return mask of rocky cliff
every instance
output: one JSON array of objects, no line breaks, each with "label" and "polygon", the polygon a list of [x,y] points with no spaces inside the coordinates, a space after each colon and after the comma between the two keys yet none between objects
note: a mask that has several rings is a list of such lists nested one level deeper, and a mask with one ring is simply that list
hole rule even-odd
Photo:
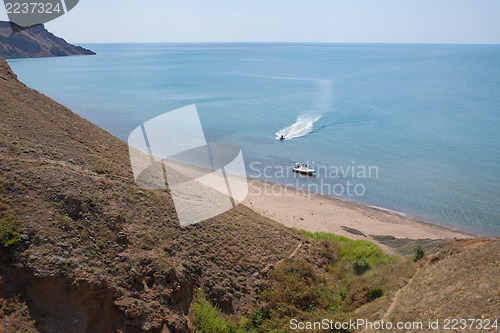
[{"label": "rocky cliff", "polygon": [[58,37],[47,31],[43,25],[34,26],[28,29],[21,29],[15,24],[10,22],[0,21],[0,57],[7,58],[53,57],[58,56],[83,55],[95,55],[94,52],[79,46],[75,46],[68,43],[63,39]]}]

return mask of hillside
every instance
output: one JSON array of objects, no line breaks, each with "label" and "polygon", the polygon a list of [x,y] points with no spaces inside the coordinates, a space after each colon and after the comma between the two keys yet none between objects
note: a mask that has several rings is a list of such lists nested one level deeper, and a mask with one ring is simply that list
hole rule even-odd
[{"label": "hillside", "polygon": [[[439,320],[441,324],[441,330],[446,319],[478,319],[489,320],[491,324],[496,320],[500,326],[500,271],[499,241],[482,240],[484,241],[456,240],[444,248],[440,253],[428,257],[409,285],[402,290],[392,310],[385,316],[385,320],[393,322],[427,322],[431,317],[433,321]],[[480,331],[480,323],[474,323],[475,327],[466,331]],[[498,328],[491,327],[483,331],[498,331]],[[424,329],[417,332],[431,332],[434,330]]]},{"label": "hillside", "polygon": [[[9,332],[193,332],[195,325],[198,332],[255,332],[289,332],[289,318],[345,320],[356,318],[381,319],[385,313],[398,319],[410,303],[415,314],[423,306],[429,315],[477,313],[476,309],[484,309],[490,317],[500,316],[499,304],[498,256],[494,256],[500,249],[499,240],[468,239],[467,252],[460,250],[462,243],[452,241],[432,246],[439,254],[416,264],[407,257],[389,256],[374,244],[366,241],[355,241],[329,234],[314,234],[288,229],[241,205],[230,211],[199,224],[180,228],[169,192],[139,189],[134,183],[126,143],[80,117],[61,105],[21,83],[4,60],[0,58],[0,327]],[[482,278],[473,301],[464,302],[455,295],[464,285],[474,283],[470,278]],[[447,293],[435,303],[421,297],[446,287]],[[459,267],[461,260],[470,260],[474,270],[457,269],[452,276],[448,274],[453,264]],[[425,280],[430,271],[439,272],[448,279]],[[449,300],[460,312],[445,312],[441,305]]]},{"label": "hillside", "polygon": [[[0,212],[4,223],[11,215],[23,230],[22,243],[12,253],[14,263],[21,263],[23,268],[2,270],[4,294],[11,295],[22,289],[32,300],[30,314],[42,327],[41,331],[80,332],[80,329],[70,330],[68,325],[76,319],[93,332],[106,331],[109,327],[133,330],[160,329],[166,321],[172,331],[184,332],[188,330],[187,316],[195,287],[202,287],[226,312],[235,313],[249,304],[260,282],[254,275],[275,262],[289,255],[300,242],[300,236],[242,207],[205,223],[182,229],[176,220],[174,206],[168,193],[142,190],[135,186],[129,162],[127,144],[18,81],[5,61],[0,59]],[[49,321],[42,321],[43,316],[51,317]],[[7,254],[7,248],[2,250],[2,255]],[[11,259],[4,256],[4,263]]]},{"label": "hillside", "polygon": [[0,21],[0,57],[7,58],[53,57],[58,56],[83,55],[94,55],[95,53],[87,49],[69,44],[63,39],[58,37],[47,31],[43,25],[39,25],[26,29],[20,29],[16,24],[4,21]]}]

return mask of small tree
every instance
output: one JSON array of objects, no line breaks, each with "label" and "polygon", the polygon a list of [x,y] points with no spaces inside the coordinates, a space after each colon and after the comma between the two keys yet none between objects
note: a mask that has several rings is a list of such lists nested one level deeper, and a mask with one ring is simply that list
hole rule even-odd
[{"label": "small tree", "polygon": [[416,244],[418,245],[415,247],[414,246],[412,260],[415,262],[419,261],[421,259],[425,256],[425,251],[420,244]]}]

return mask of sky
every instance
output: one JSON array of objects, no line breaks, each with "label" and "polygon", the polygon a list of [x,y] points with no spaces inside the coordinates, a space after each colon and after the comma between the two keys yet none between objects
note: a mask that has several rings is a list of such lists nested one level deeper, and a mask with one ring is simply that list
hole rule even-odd
[{"label": "sky", "polygon": [[[72,43],[177,42],[322,42],[345,43],[407,43],[500,44],[500,0],[251,0],[144,0],[140,1],[124,0],[80,0],[79,4],[67,14],[45,25],[50,31]],[[3,7],[0,13],[0,20],[8,19]]]}]

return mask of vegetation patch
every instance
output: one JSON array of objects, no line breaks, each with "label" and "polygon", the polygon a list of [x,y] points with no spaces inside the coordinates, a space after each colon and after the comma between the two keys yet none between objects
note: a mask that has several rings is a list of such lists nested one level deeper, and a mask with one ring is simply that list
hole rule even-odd
[{"label": "vegetation patch", "polygon": [[205,297],[202,291],[198,289],[196,296],[196,301],[194,305],[195,332],[200,333],[221,333],[236,332],[236,328],[233,324],[226,320],[224,316],[220,310],[209,302]]},{"label": "vegetation patch", "polygon": [[276,267],[268,272],[269,286],[260,292],[258,299],[260,307],[242,321],[238,329],[242,332],[286,332],[289,327],[290,320],[294,318],[304,321],[320,321],[325,318],[334,321],[343,321],[357,318],[356,310],[369,303],[374,302],[389,291],[396,290],[414,274],[414,264],[407,260],[402,260],[398,257],[388,257],[377,245],[367,241],[352,240],[344,237],[326,233],[301,232],[312,240],[310,253],[315,253],[317,261],[307,261],[299,257],[281,261]]},{"label": "vegetation patch", "polygon": [[354,272],[358,275],[361,275],[367,271],[371,268],[371,266],[367,260],[363,258],[359,259],[356,259],[353,263],[353,268]]},{"label": "vegetation patch", "polygon": [[21,227],[19,223],[16,218],[12,215],[8,215],[3,217],[0,221],[0,250],[1,248],[0,259],[1,263],[10,262],[13,252],[20,249],[22,244],[22,238],[21,240],[22,231]]},{"label": "vegetation patch", "polygon": [[416,244],[418,245],[413,249],[413,253],[412,260],[415,262],[419,261],[421,259],[425,256],[425,251],[420,244]]},{"label": "vegetation patch", "polygon": [[374,243],[364,240],[353,240],[346,237],[323,232],[313,233],[301,230],[303,234],[315,240],[328,240],[340,246],[342,259],[344,261],[353,262],[358,259],[364,259],[371,265],[390,263],[395,257],[387,257],[382,249]]}]

